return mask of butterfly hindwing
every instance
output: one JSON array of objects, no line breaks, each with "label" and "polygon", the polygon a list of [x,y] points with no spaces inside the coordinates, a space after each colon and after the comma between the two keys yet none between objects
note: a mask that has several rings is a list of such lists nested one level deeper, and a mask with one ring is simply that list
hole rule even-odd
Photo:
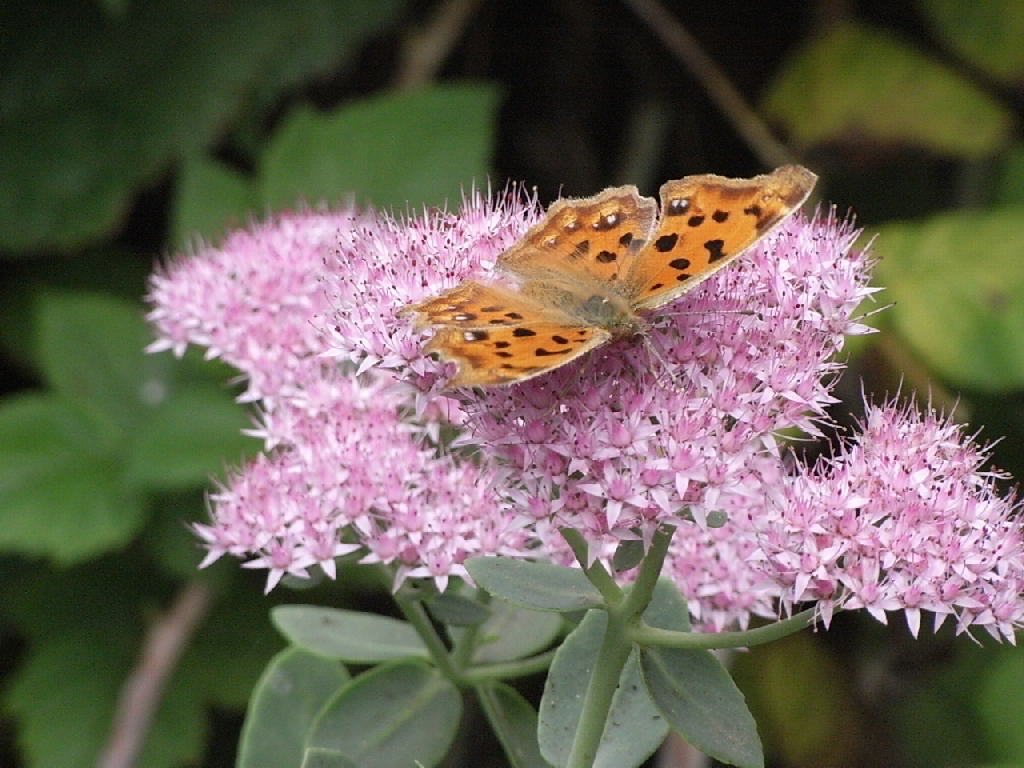
[{"label": "butterfly hindwing", "polygon": [[400,310],[404,314],[412,314],[416,317],[415,326],[419,329],[431,326],[447,326],[465,329],[476,329],[505,326],[509,327],[521,324],[526,317],[535,317],[538,313],[543,314],[549,310],[522,293],[498,284],[467,281],[443,293],[419,303],[410,305]]},{"label": "butterfly hindwing", "polygon": [[526,380],[558,367],[582,355],[611,338],[609,332],[600,328],[562,325],[541,322],[528,325],[471,330],[447,327],[439,329],[425,347],[426,352],[437,352],[442,360],[456,363],[459,371],[447,384],[452,387],[469,386],[493,386]]}]

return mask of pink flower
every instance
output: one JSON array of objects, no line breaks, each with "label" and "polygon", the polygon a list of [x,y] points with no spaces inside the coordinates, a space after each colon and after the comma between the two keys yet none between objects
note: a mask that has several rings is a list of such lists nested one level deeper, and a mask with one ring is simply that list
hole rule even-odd
[{"label": "pink flower", "polygon": [[587,539],[591,558],[608,562],[621,541],[648,541],[661,526],[676,528],[665,570],[685,594],[697,627],[714,631],[791,611],[798,604],[814,602],[826,623],[837,608],[865,608],[880,620],[900,609],[916,634],[922,610],[1009,639],[1024,620],[1024,544],[1015,518],[1019,502],[996,495],[993,478],[980,471],[987,454],[945,419],[892,405],[869,409],[864,428],[829,459],[807,468],[792,460],[778,436],[782,431],[818,435],[827,422],[845,336],[868,332],[855,315],[874,290],[867,285],[871,259],[851,246],[858,232],[832,215],[811,221],[795,216],[741,259],[654,316],[649,344],[617,341],[543,377],[481,392],[442,392],[447,367],[421,354],[423,339],[396,310],[472,277],[486,276],[500,253],[518,239],[538,215],[536,205],[514,193],[495,203],[474,195],[457,214],[433,211],[405,220],[350,212],[288,215],[234,236],[153,277],[150,316],[160,337],[151,348],[176,351],[196,342],[237,367],[247,378],[246,400],[259,400],[266,455],[236,473],[211,498],[211,523],[195,526],[213,559],[229,553],[269,571],[268,589],[285,573],[303,576],[316,564],[332,577],[334,558],[358,550],[363,562],[392,564],[397,578],[431,578],[442,588],[468,557],[493,553],[572,561],[559,529],[570,525]]}]

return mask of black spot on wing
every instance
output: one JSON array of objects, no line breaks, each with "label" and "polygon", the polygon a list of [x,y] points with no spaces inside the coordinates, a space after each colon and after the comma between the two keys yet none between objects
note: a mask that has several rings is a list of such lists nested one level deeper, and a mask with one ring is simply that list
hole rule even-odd
[{"label": "black spot on wing", "polygon": [[721,259],[726,255],[723,250],[724,246],[724,241],[721,239],[714,239],[712,240],[705,241],[704,246],[709,255],[708,258],[709,263],[713,263]]},{"label": "black spot on wing", "polygon": [[567,349],[555,350],[549,350],[539,346],[534,352],[535,356],[541,357],[552,356],[560,356],[568,353],[572,350]]},{"label": "black spot on wing", "polygon": [[664,253],[672,250],[677,244],[679,237],[677,233],[671,233],[659,237],[655,242],[655,247],[657,251]]}]

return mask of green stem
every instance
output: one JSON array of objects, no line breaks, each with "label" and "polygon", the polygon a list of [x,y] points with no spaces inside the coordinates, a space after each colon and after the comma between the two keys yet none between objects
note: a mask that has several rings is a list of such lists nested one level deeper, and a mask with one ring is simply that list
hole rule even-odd
[{"label": "green stem", "polygon": [[654,590],[661,573],[671,539],[675,528],[662,528],[654,536],[650,547],[639,565],[636,579],[626,598],[622,608],[624,614],[629,621],[638,620],[652,599]]},{"label": "green stem", "polygon": [[434,662],[442,673],[456,685],[461,685],[463,681],[461,671],[453,664],[447,648],[435,629],[421,601],[408,601],[396,599],[399,608],[407,620],[414,626],[427,648]]},{"label": "green stem", "polygon": [[641,623],[632,629],[631,637],[638,645],[648,647],[664,647],[690,649],[711,649],[751,647],[772,642],[804,629],[814,623],[815,609],[811,608],[797,614],[790,618],[751,630],[719,633],[682,632],[657,628]]},{"label": "green stem", "polygon": [[526,658],[507,662],[498,662],[487,664],[479,664],[468,667],[462,674],[462,679],[474,686],[483,683],[522,677],[545,671],[549,668],[553,660],[555,651],[553,650]]},{"label": "green stem", "polygon": [[600,648],[585,696],[571,751],[566,763],[566,768],[592,768],[610,711],[613,697],[618,685],[622,670],[629,656],[632,647],[627,626],[622,616],[609,610],[607,624]]},{"label": "green stem", "polygon": [[[460,631],[451,632],[455,639],[450,656],[451,663],[458,669],[464,671],[470,666],[474,652],[476,651],[481,625],[480,624],[463,627]],[[476,598],[481,604],[486,605],[490,603],[490,595],[482,590],[476,589]]]},{"label": "green stem", "polygon": [[574,529],[564,527],[560,532],[571,548],[577,561],[587,577],[600,593],[608,605],[618,604],[624,597],[622,591],[600,562],[596,561],[592,564],[588,564],[588,545],[582,535]]},{"label": "green stem", "polygon": [[[660,531],[655,535],[651,546],[640,565],[636,581],[625,596],[602,567],[600,571],[614,585],[614,590],[605,590],[597,580],[590,579],[606,598],[607,625],[586,692],[571,751],[565,768],[589,768],[593,765],[623,669],[633,648],[632,635],[652,597],[666,555],[672,532]],[[563,534],[579,558],[579,552],[575,544],[583,540],[576,531],[563,530]]]}]

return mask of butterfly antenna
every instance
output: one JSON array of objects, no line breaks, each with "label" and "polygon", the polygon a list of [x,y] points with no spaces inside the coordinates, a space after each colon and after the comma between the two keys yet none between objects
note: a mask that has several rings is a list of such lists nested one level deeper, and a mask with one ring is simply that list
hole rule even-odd
[{"label": "butterfly antenna", "polygon": [[652,334],[646,333],[642,336],[642,343],[654,360],[658,363],[655,369],[655,381],[657,385],[667,390],[679,393],[684,393],[684,388],[671,375],[672,368],[667,358],[655,342]]}]

